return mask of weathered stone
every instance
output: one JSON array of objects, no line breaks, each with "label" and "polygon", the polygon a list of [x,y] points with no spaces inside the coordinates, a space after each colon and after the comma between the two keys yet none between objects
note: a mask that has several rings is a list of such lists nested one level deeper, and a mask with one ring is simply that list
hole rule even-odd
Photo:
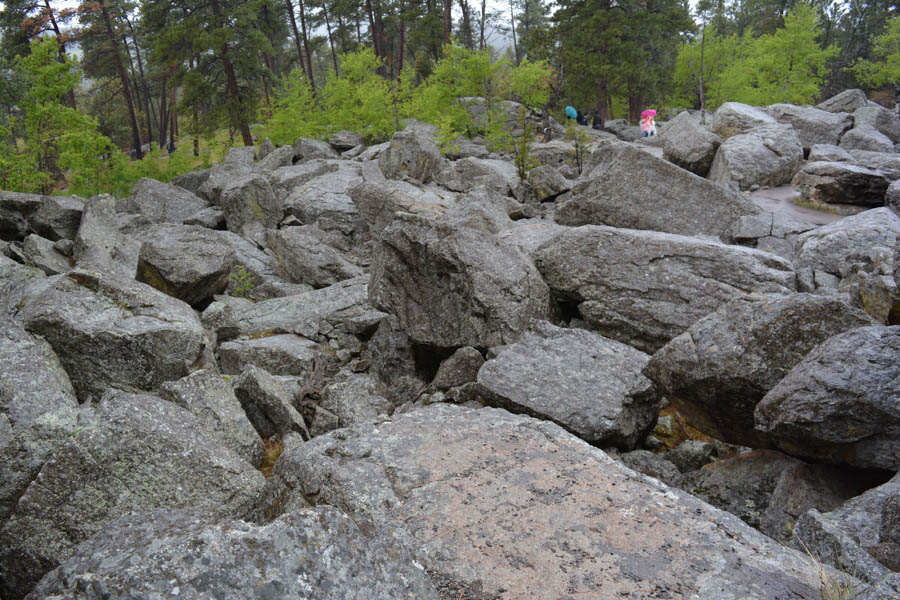
[{"label": "weathered stone", "polygon": [[554,222],[542,219],[528,219],[515,222],[512,227],[499,233],[497,237],[506,243],[515,245],[533,257],[535,251],[545,242],[555,237],[569,228]]},{"label": "weathered stone", "polygon": [[840,147],[849,150],[864,150],[868,151],[889,153],[894,151],[894,144],[891,139],[870,125],[863,124],[856,126],[843,135],[840,142]]},{"label": "weathered stone", "polygon": [[885,195],[889,182],[882,172],[843,162],[814,162],[806,165],[797,172],[791,183],[793,188],[799,191],[806,200],[827,203],[849,204],[870,207],[884,206]]},{"label": "weathered stone", "polygon": [[593,154],[600,157],[583,181],[574,187],[571,193],[558,200],[555,220],[561,224],[573,226],[588,224],[659,231],[688,235],[723,236],[734,220],[742,216],[755,214],[760,211],[751,201],[678,167],[667,161],[642,151],[633,145],[616,142],[602,144]]},{"label": "weathered stone", "polygon": [[171,182],[173,184],[195,194],[200,195],[199,190],[209,179],[214,169],[205,169],[207,170],[195,171],[181,174],[175,177]]},{"label": "weathered stone", "polygon": [[803,151],[800,141],[791,126],[778,124],[758,127],[747,132],[733,136],[724,141],[718,150],[708,175],[710,180],[724,186],[740,190],[747,190],[754,186],[776,186],[789,182],[802,163]]},{"label": "weathered stone", "polygon": [[466,346],[458,349],[449,357],[441,363],[435,376],[430,385],[434,388],[442,390],[460,386],[477,380],[478,373],[485,361],[483,356],[476,348]]},{"label": "weathered stone", "polygon": [[786,452],[798,456],[859,467],[900,470],[900,404],[897,400],[900,389],[900,326],[888,327],[874,326],[854,329],[832,337],[812,350],[775,386],[769,391],[756,408],[756,428],[764,433]]},{"label": "weathered stone", "polygon": [[41,336],[50,343],[70,377],[81,402],[98,400],[109,386],[130,391],[155,391],[163,382],[181,378],[201,353],[205,343],[203,330],[197,315],[187,304],[167,296],[147,285],[131,280],[76,269],[66,274],[50,278],[40,291],[26,297],[17,318],[29,332]]},{"label": "weathered stone", "polygon": [[45,279],[44,272],[33,266],[23,265],[0,253],[0,320],[5,320],[13,317],[20,309],[24,303],[24,297],[32,283]]},{"label": "weathered stone", "polygon": [[550,307],[549,291],[530,258],[516,247],[506,245],[490,235],[467,228],[455,228],[413,215],[402,214],[384,230],[373,261],[369,297],[375,308],[397,315],[401,325],[416,343],[446,348],[466,345],[485,347],[511,342],[524,330],[532,318],[548,318]]},{"label": "weathered stone", "polygon": [[[66,438],[45,442],[51,449],[39,453],[32,478],[21,483],[13,508],[0,529],[0,590],[5,598],[20,599],[48,572],[72,555],[77,545],[106,526],[112,520],[130,512],[158,508],[194,508],[204,511],[212,518],[242,518],[257,501],[265,479],[246,462],[206,434],[203,427],[187,410],[153,396],[110,392],[95,409],[81,415]],[[10,453],[30,452],[33,443],[23,431],[4,451],[3,467]]]},{"label": "weathered stone", "polygon": [[712,118],[711,127],[712,132],[726,139],[739,134],[743,134],[762,126],[775,125],[777,121],[762,110],[748,105],[736,102],[725,102],[717,109]]},{"label": "weathered stone", "polygon": [[487,158],[491,154],[486,147],[483,140],[471,140],[461,135],[453,141],[451,146],[442,152],[450,160],[458,160],[468,158],[477,158],[482,159]]},{"label": "weathered stone", "polygon": [[555,425],[495,409],[471,410],[445,404],[396,415],[392,421],[360,425],[315,438],[306,444],[290,444],[275,467],[263,513],[272,518],[306,502],[301,497],[346,508],[355,521],[394,531],[435,580],[456,583],[459,590],[473,590],[471,597],[545,600],[567,595],[640,596],[678,588],[683,595],[707,599],[741,598],[816,597],[818,586],[816,571],[803,555],[784,548],[730,515],[624,467]]},{"label": "weathered stone", "polygon": [[126,278],[134,278],[136,273],[139,249],[139,243],[119,233],[116,220],[115,197],[108,195],[94,196],[85,203],[80,225],[75,239],[74,254],[75,262],[79,268],[93,269],[115,273]]},{"label": "weathered stone", "polygon": [[283,436],[292,432],[300,434],[307,441],[310,436],[303,418],[293,405],[291,396],[282,384],[264,369],[249,364],[234,382],[234,392],[253,426],[261,437],[266,439],[277,434]]},{"label": "weathered stone", "polygon": [[272,142],[270,138],[266,137],[260,143],[256,153],[256,160],[261,161],[274,151],[275,149],[274,143]]},{"label": "weathered stone", "polygon": [[278,201],[268,181],[262,175],[248,175],[231,180],[224,188],[221,195],[221,203],[228,229],[245,237],[253,237],[261,235],[266,229],[275,228],[281,220],[283,215],[281,202]]},{"label": "weathered stone", "polygon": [[518,186],[520,179],[517,174],[515,166],[510,161],[491,159],[467,158],[452,162],[445,168],[434,174],[434,182],[454,192],[466,192],[480,186],[490,187],[506,195]]},{"label": "weathered stone", "polygon": [[275,262],[271,255],[264,252],[252,242],[230,231],[220,231],[221,245],[232,248],[234,259],[234,264],[229,280],[228,293],[256,300],[293,295],[310,291],[310,286],[288,282],[277,275]]},{"label": "weathered stone", "polygon": [[668,122],[661,136],[664,152],[663,157],[667,160],[678,166],[702,177],[706,177],[720,143],[721,138],[699,123],[689,112],[684,111]]},{"label": "weathered stone", "polygon": [[161,397],[180,406],[193,414],[206,428],[210,433],[210,437],[219,440],[226,447],[255,467],[262,463],[265,451],[261,439],[248,419],[230,384],[220,375],[213,370],[203,369],[192,373],[185,377],[176,381],[165,382],[161,387],[160,393]]},{"label": "weathered stone", "polygon": [[271,230],[267,233],[266,240],[284,276],[291,281],[310,285],[315,288],[322,288],[363,274],[363,269],[347,260],[343,254],[326,242],[323,232],[317,226],[302,226]]},{"label": "weathered stone", "polygon": [[140,232],[133,237],[142,241],[137,271],[137,280],[148,284],[166,294],[194,306],[209,302],[215,294],[223,293],[227,287],[234,262],[234,251],[228,244],[223,244],[220,232],[196,226],[167,224],[154,226]]},{"label": "weathered stone", "polygon": [[221,344],[217,350],[218,363],[223,373],[230,374],[239,374],[249,365],[257,366],[274,375],[286,375],[301,376],[311,372],[316,355],[321,351],[320,344],[294,334],[283,334],[260,337],[237,338]]},{"label": "weathered stone", "polygon": [[333,149],[339,153],[349,150],[362,144],[363,142],[361,137],[356,133],[348,131],[341,131],[334,134],[329,138],[328,142]]},{"label": "weathered stone", "polygon": [[51,346],[43,339],[32,336],[18,325],[0,319],[0,371],[4,375],[0,379],[0,413],[6,417],[12,435],[26,428],[43,414],[67,406],[74,408],[77,404],[75,392],[69,377]]},{"label": "weathered stone", "polygon": [[360,164],[344,161],[340,161],[336,170],[311,178],[302,185],[296,186],[284,200],[285,214],[295,216],[306,225],[317,225],[322,231],[336,231],[346,236],[357,236],[363,228],[359,212],[350,196],[350,190],[356,186],[367,183]]},{"label": "weathered stone", "polygon": [[29,230],[28,220],[31,214],[37,211],[43,202],[42,195],[14,192],[0,191],[0,240],[22,240]]},{"label": "weathered stone", "polygon": [[856,161],[859,165],[872,169],[881,171],[892,181],[900,179],[900,155],[896,152],[876,152],[865,150],[852,149],[848,152]]},{"label": "weathered stone", "polygon": [[900,217],[900,179],[891,184],[886,192],[885,199],[885,204],[896,214]]},{"label": "weathered stone", "polygon": [[551,201],[561,194],[569,190],[572,186],[561,173],[555,168],[549,165],[541,165],[528,171],[528,180],[535,195],[540,202]]},{"label": "weathered stone", "polygon": [[529,155],[536,160],[539,164],[553,167],[559,169],[574,161],[575,149],[571,142],[560,139],[555,139],[547,143],[532,144],[529,149]]},{"label": "weathered stone", "polygon": [[628,230],[588,225],[563,232],[536,251],[535,262],[557,300],[577,305],[578,313],[601,334],[652,353],[722,304],[750,293],[784,293],[793,291],[794,274],[789,264],[777,256],[751,249],[658,232]]},{"label": "weathered stone", "polygon": [[339,159],[338,153],[325,142],[307,138],[300,138],[293,144],[293,148],[295,157],[295,163],[304,162],[317,159]]},{"label": "weathered stone", "polygon": [[613,445],[628,450],[634,449],[653,428],[659,409],[659,395],[652,383],[640,373],[650,359],[647,355],[631,347],[585,330],[558,328],[546,322],[537,322],[513,344],[493,349],[496,356],[485,363],[478,372],[478,381],[487,391],[487,402],[511,411],[553,421],[593,445]]},{"label": "weathered stone", "polygon": [[183,221],[184,225],[194,225],[216,230],[222,230],[226,229],[226,222],[224,217],[224,213],[220,207],[210,206],[202,209]]},{"label": "weathered stone", "polygon": [[810,149],[808,159],[809,162],[825,161],[834,162],[842,162],[855,163],[856,161],[848,151],[836,145],[824,144],[815,144]]},{"label": "weathered stone", "polygon": [[84,208],[84,200],[78,197],[58,196],[44,196],[41,200],[40,206],[28,215],[28,222],[31,229],[39,235],[52,241],[63,239],[75,240]]},{"label": "weathered stone", "polygon": [[866,125],[870,126],[886,136],[895,144],[900,142],[900,120],[895,112],[880,106],[870,104],[867,106],[858,108],[853,114],[853,118],[855,126]]},{"label": "weathered stone", "polygon": [[236,172],[245,172],[252,169],[256,154],[255,149],[251,146],[237,146],[229,148],[223,161],[223,167]]},{"label": "weathered stone", "polygon": [[831,112],[854,112],[857,108],[868,106],[868,100],[864,92],[859,89],[848,89],[816,105],[816,108]]},{"label": "weathered stone", "polygon": [[686,331],[654,354],[644,373],[660,387],[660,392],[673,402],[692,425],[706,434],[730,443],[755,447],[769,447],[772,441],[753,429],[755,408],[762,398],[813,348],[830,337],[853,328],[873,324],[868,315],[833,297],[803,294],[742,297],[724,305],[695,323]]},{"label": "weathered stone", "polygon": [[438,219],[451,210],[454,204],[449,195],[439,195],[430,189],[421,189],[405,181],[386,180],[381,182],[367,183],[352,188],[349,193],[360,214],[366,222],[372,234],[377,237],[395,218],[398,212],[407,212],[431,218]]},{"label": "weathered stone", "polygon": [[482,231],[491,234],[495,234],[511,226],[512,222],[509,216],[510,207],[508,201],[512,199],[508,196],[502,195],[494,189],[485,187],[480,187],[472,190],[458,198],[454,206],[442,219],[454,227],[465,227]]},{"label": "weathered stone", "polygon": [[209,205],[206,201],[192,193],[180,187],[148,178],[142,178],[132,187],[130,195],[116,203],[116,210],[120,212],[141,214],[148,223],[180,223]]},{"label": "weathered stone", "polygon": [[285,197],[295,189],[320,176],[340,170],[340,161],[333,160],[318,159],[294,165],[278,168],[267,175],[274,191],[280,197]]},{"label": "weathered stone", "polygon": [[375,380],[364,374],[342,373],[337,381],[329,384],[321,391],[321,400],[315,405],[310,425],[310,434],[314,436],[323,434],[334,429],[352,426],[362,422],[383,419],[393,411],[393,404],[378,393]]},{"label": "weathered stone", "polygon": [[677,487],[681,479],[681,474],[674,464],[662,456],[646,450],[636,450],[621,454],[619,459],[624,465],[642,474],[659,480],[673,487]]},{"label": "weathered stone", "polygon": [[72,268],[68,258],[62,254],[55,248],[54,243],[47,239],[34,234],[29,234],[25,239],[22,245],[21,252],[25,264],[33,265],[41,270],[48,275],[54,275],[66,272]]},{"label": "weathered stone", "polygon": [[865,549],[879,543],[883,508],[887,501],[900,493],[900,473],[889,481],[845,502],[835,510],[823,513],[812,508],[799,519],[794,529],[794,547],[807,548],[809,553],[824,564],[839,566],[850,571],[854,576],[871,583],[876,583],[889,574],[889,570],[870,555]]},{"label": "weathered stone", "polygon": [[424,183],[431,181],[442,167],[443,159],[438,148],[429,136],[412,130],[397,131],[393,136],[389,145],[381,154],[379,158],[380,169],[388,179],[401,179],[408,178]]},{"label": "weathered stone", "polygon": [[854,117],[847,113],[827,111],[819,108],[789,104],[774,104],[761,109],[781,123],[791,125],[795,131],[805,151],[809,152],[815,144],[826,144],[837,145],[842,135],[854,125]]},{"label": "weathered stone", "polygon": [[815,225],[800,221],[782,212],[764,212],[759,214],[741,217],[733,224],[729,234],[734,243],[747,246],[778,255],[789,261],[793,260],[795,243],[800,233],[814,229]]},{"label": "weathered stone", "polygon": [[852,600],[892,600],[900,596],[900,573],[895,572],[888,575],[878,582],[861,590],[853,596]]},{"label": "weathered stone", "polygon": [[714,461],[718,456],[718,451],[715,444],[695,440],[687,439],[681,443],[673,450],[665,454],[666,459],[674,464],[681,473],[685,473],[697,470]]},{"label": "weathered stone", "polygon": [[255,166],[255,170],[264,174],[272,172],[283,167],[290,167],[293,163],[295,155],[294,150],[291,146],[282,146],[275,149],[259,159],[259,161]]}]

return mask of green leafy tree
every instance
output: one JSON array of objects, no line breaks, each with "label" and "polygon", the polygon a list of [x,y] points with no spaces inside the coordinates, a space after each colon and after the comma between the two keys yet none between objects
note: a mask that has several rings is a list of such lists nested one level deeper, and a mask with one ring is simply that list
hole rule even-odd
[{"label": "green leafy tree", "polygon": [[858,80],[869,86],[878,86],[891,85],[895,87],[895,91],[900,82],[900,16],[896,16],[888,21],[885,32],[874,39],[873,53],[875,60],[862,60],[851,69],[854,73]]}]

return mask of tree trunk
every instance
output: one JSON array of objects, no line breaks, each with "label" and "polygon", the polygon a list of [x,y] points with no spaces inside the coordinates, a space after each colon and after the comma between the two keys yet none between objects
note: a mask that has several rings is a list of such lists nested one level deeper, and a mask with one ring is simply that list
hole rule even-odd
[{"label": "tree trunk", "polygon": [[[228,43],[224,43],[222,47],[221,53],[219,57],[222,62],[228,91],[230,97],[240,108],[241,102],[240,94],[233,66],[228,55],[229,51]],[[245,146],[253,146],[253,141],[249,126],[245,114],[240,110],[236,115],[243,142]],[[221,15],[221,9],[218,0],[212,0],[211,4],[215,15],[218,21],[217,25],[222,22]]]},{"label": "tree trunk", "polygon": [[486,0],[482,0],[481,5],[481,17],[480,21],[479,42],[479,49],[480,51],[485,49],[486,42],[485,38],[486,16]]},{"label": "tree trunk", "polygon": [[[51,7],[48,0],[44,0],[44,4],[47,10],[52,28],[54,30],[58,44],[58,59],[61,64],[65,61],[65,43],[57,22],[55,18],[54,12]],[[77,109],[76,100],[74,93],[74,89],[69,89],[66,95],[69,106],[73,109]]]},{"label": "tree trunk", "polygon": [[170,88],[170,97],[169,112],[170,116],[169,137],[169,144],[167,149],[169,153],[175,150],[176,127],[175,94],[174,88]]},{"label": "tree trunk", "polygon": [[168,111],[166,99],[167,97],[167,87],[169,76],[165,73],[161,82],[162,89],[160,93],[159,104],[160,102],[160,111],[158,129],[159,148],[164,147],[167,134],[168,120]]},{"label": "tree trunk", "polygon": [[125,98],[131,124],[133,136],[133,142],[135,149],[135,155],[136,159],[142,159],[142,143],[135,113],[133,99],[131,93],[129,82],[119,50],[118,42],[112,25],[112,21],[107,8],[107,5],[101,2],[99,6],[103,17],[107,33],[112,49],[113,59],[123,87],[123,94]]},{"label": "tree trunk", "polygon": [[444,40],[444,44],[451,44],[452,24],[452,0],[443,0],[443,18]]},{"label": "tree trunk", "polygon": [[300,63],[301,69],[304,73],[307,81],[311,81],[311,73],[307,71],[301,44],[301,37],[297,25],[292,2],[291,0],[285,0],[292,30],[294,35],[294,39]]},{"label": "tree trunk", "polygon": [[705,31],[706,27],[705,23],[701,32],[701,51],[700,58],[699,81],[699,93],[701,116],[701,124],[705,125],[706,122],[705,117],[705,104],[704,81],[703,72],[704,74],[704,62],[705,40]]},{"label": "tree trunk", "polygon": [[304,5],[302,0],[298,0],[298,5],[300,14],[302,38],[306,57],[307,70],[310,84],[313,93],[315,96],[315,85],[312,68],[311,59],[311,55],[308,42]]},{"label": "tree trunk", "polygon": [[146,81],[146,76],[143,67],[143,63],[139,48],[139,44],[131,20],[126,17],[126,22],[131,32],[131,36],[134,42],[134,46],[143,95],[146,109],[146,118],[148,129],[148,139],[152,139],[152,124],[155,117],[151,100],[151,96]]},{"label": "tree trunk", "polygon": [[470,50],[474,50],[474,41],[472,33],[471,20],[471,8],[468,3],[468,0],[458,0],[462,15],[461,36],[463,45]]},{"label": "tree trunk", "polygon": [[333,39],[332,31],[330,25],[330,21],[327,9],[323,3],[323,14],[325,21],[327,34],[334,65],[335,73],[339,74],[338,62],[337,61],[335,47]]},{"label": "tree trunk", "polygon": [[513,0],[510,0],[511,29],[515,60],[517,65],[519,65],[520,61],[518,45],[516,37],[515,22],[514,5]]}]

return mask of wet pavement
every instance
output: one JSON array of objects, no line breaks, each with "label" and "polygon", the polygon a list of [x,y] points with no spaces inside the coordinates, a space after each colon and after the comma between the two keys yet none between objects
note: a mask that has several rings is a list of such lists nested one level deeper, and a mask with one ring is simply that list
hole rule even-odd
[{"label": "wet pavement", "polygon": [[824,225],[842,219],[845,215],[821,211],[796,205],[792,201],[801,195],[788,185],[778,187],[763,189],[747,193],[748,197],[764,211],[786,214],[798,220],[818,225]]}]

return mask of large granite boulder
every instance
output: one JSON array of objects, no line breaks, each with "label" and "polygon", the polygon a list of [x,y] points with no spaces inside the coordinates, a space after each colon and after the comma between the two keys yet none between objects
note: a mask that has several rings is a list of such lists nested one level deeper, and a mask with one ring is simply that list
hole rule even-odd
[{"label": "large granite boulder", "polygon": [[762,398],[815,346],[833,336],[849,329],[871,325],[873,320],[863,312],[835,298],[802,294],[740,297],[701,319],[653,355],[644,372],[659,386],[660,392],[673,402],[692,425],[709,435],[730,443],[754,447],[765,447],[771,444],[764,435],[754,431],[754,410]]},{"label": "large granite boulder", "polygon": [[548,318],[550,314],[549,290],[529,257],[516,247],[507,245],[491,235],[468,228],[459,228],[404,213],[384,230],[375,251],[369,288],[370,301],[377,308],[397,316],[401,325],[416,343],[445,348],[464,346],[488,347],[514,341],[533,318]]},{"label": "large granite boulder", "polygon": [[229,181],[221,192],[221,204],[228,229],[245,237],[254,238],[261,236],[266,229],[275,228],[281,220],[283,215],[282,204],[277,198],[267,179],[261,175],[249,174]]},{"label": "large granite boulder", "polygon": [[227,289],[234,261],[234,250],[227,244],[223,244],[221,232],[197,226],[166,224],[148,227],[133,236],[142,242],[140,251],[136,278],[171,296],[194,306],[208,303],[214,295],[223,293]]},{"label": "large granite boulder", "polygon": [[338,159],[340,155],[326,142],[308,138],[299,138],[293,145],[295,163],[305,162],[317,159]]},{"label": "large granite boulder", "polygon": [[900,373],[900,327],[873,326],[854,329],[832,337],[808,353],[757,405],[755,415],[756,428],[764,433],[786,452],[797,456],[866,468],[900,470]]},{"label": "large granite boulder", "polygon": [[284,215],[294,215],[305,225],[316,225],[322,231],[335,231],[351,237],[359,234],[362,227],[362,220],[358,210],[350,196],[350,190],[359,185],[366,185],[368,181],[360,164],[346,161],[337,161],[337,169],[312,177],[301,185],[295,185],[287,194],[284,201]]},{"label": "large granite boulder", "polygon": [[387,179],[402,179],[407,178],[424,183],[431,181],[440,170],[444,161],[438,148],[430,136],[415,130],[397,131],[393,136],[389,145],[381,154],[379,160],[380,169]]},{"label": "large granite boulder", "polygon": [[753,129],[763,126],[773,125],[777,123],[776,119],[759,108],[736,102],[725,102],[714,113],[711,123],[711,131],[725,140],[735,135],[746,133]]},{"label": "large granite boulder", "polygon": [[670,163],[641,150],[632,144],[616,142],[601,144],[591,160],[594,166],[571,192],[557,201],[555,220],[562,225],[606,225],[623,228],[642,229],[687,235],[725,236],[732,223],[741,216],[756,214],[760,212],[753,202]]},{"label": "large granite boulder", "polygon": [[635,448],[655,425],[660,399],[655,387],[641,372],[650,357],[634,348],[585,330],[558,328],[546,322],[537,322],[513,344],[492,349],[496,356],[483,364],[478,373],[477,382],[487,390],[487,403],[519,413],[553,421],[591,444],[606,446],[613,445],[628,450]]},{"label": "large granite boulder", "polygon": [[61,239],[74,240],[79,227],[84,207],[84,200],[78,197],[58,196],[43,196],[37,210],[28,214],[28,222],[31,230],[43,237],[52,241],[56,241]]},{"label": "large granite boulder", "polygon": [[547,202],[552,201],[561,194],[566,192],[571,188],[571,184],[556,168],[549,165],[540,165],[528,171],[528,182],[534,195],[539,202]]},{"label": "large granite boulder", "polygon": [[315,288],[322,288],[363,274],[363,269],[347,259],[344,254],[329,244],[325,233],[316,226],[302,226],[300,227],[288,227],[278,230],[270,230],[266,236],[267,243],[281,271],[286,278],[297,283],[308,284]]},{"label": "large granite boulder", "polygon": [[449,163],[446,168],[435,174],[434,179],[435,183],[455,192],[467,192],[479,186],[486,186],[507,195],[519,185],[520,179],[517,173],[515,165],[509,161],[483,158],[466,158]]},{"label": "large granite boulder", "polygon": [[12,318],[20,309],[25,297],[33,285],[46,279],[44,272],[36,267],[21,264],[0,253],[0,320],[7,320]]},{"label": "large granite boulder", "polygon": [[309,430],[313,437],[335,429],[352,426],[362,422],[382,419],[393,412],[394,405],[379,393],[377,381],[367,374],[342,372],[335,381],[327,385],[321,392],[321,399],[307,407],[300,407],[311,414]]},{"label": "large granite boulder", "polygon": [[846,150],[836,145],[830,144],[815,144],[809,149],[808,162],[816,162],[820,161],[856,163],[856,159]]},{"label": "large granite boulder", "polygon": [[670,594],[676,588],[687,598],[742,598],[815,597],[819,585],[816,570],[802,554],[789,550],[745,525],[735,517],[626,468],[554,424],[493,409],[474,410],[441,404],[404,414],[384,422],[362,424],[325,435],[302,444],[288,443],[272,475],[262,513],[271,519],[305,505],[306,500],[343,507],[358,524],[392,531],[433,577],[453,591],[450,597],[549,600],[567,596],[638,597]]},{"label": "large granite boulder", "polygon": [[848,151],[852,158],[860,165],[872,169],[882,171],[890,180],[894,181],[900,178],[900,153],[894,152],[876,152],[865,150],[852,149]]},{"label": "large granite boulder", "polygon": [[900,180],[892,182],[891,184],[886,192],[885,199],[885,204],[896,214],[900,217]]},{"label": "large granite boulder", "polygon": [[793,262],[795,242],[800,234],[815,228],[814,224],[801,221],[783,212],[778,212],[763,212],[759,214],[741,217],[733,224],[729,235],[734,243],[747,246],[775,254]]},{"label": "large granite boulder", "polygon": [[251,465],[213,439],[190,412],[154,396],[111,392],[94,408],[88,409],[49,439],[40,440],[40,427],[19,434],[2,452],[2,481],[10,481],[7,469],[16,468],[23,455],[37,453],[29,467],[30,478],[5,491],[17,494],[0,528],[0,588],[4,598],[21,599],[46,573],[71,556],[78,544],[104,528],[111,521],[130,512],[160,508],[196,508],[213,517],[243,518],[257,501],[265,480]]},{"label": "large granite boulder", "polygon": [[115,209],[119,212],[140,214],[148,223],[175,223],[180,224],[200,210],[209,206],[208,202],[183,188],[149,178],[142,178],[133,186],[129,196],[117,202]]},{"label": "large granite boulder", "polygon": [[[900,473],[887,482],[847,501],[837,508],[829,512],[821,512],[812,508],[799,519],[794,529],[793,545],[799,549],[804,548],[824,564],[839,566],[854,573],[855,577],[876,584],[889,574],[890,570],[871,555],[870,550],[881,542],[882,519],[885,506],[891,499],[900,495]],[[875,596],[879,600],[891,600],[891,596]]]},{"label": "large granite boulder", "polygon": [[265,152],[261,144],[260,148],[258,161],[255,166],[255,171],[263,173],[270,173],[282,167],[287,167],[293,165],[295,154],[293,147],[289,146],[282,146],[277,149],[273,148],[269,151]]},{"label": "large granite boulder", "polygon": [[281,382],[263,369],[250,364],[234,382],[234,392],[253,426],[261,437],[267,439],[275,435],[283,436],[290,433],[296,433],[306,440],[310,438],[304,419],[293,405],[291,394]]},{"label": "large granite boulder", "polygon": [[756,186],[763,187],[777,186],[789,182],[802,163],[803,157],[803,149],[799,139],[791,126],[778,124],[758,127],[748,132],[730,137],[719,147],[708,175],[709,179],[724,186],[740,190],[748,190]]},{"label": "large granite boulder", "polygon": [[869,102],[864,91],[860,89],[848,89],[818,104],[815,108],[835,113],[846,112],[853,112],[859,108],[868,106]]},{"label": "large granite boulder", "polygon": [[599,333],[652,354],[698,320],[727,302],[753,292],[787,293],[794,290],[794,273],[789,263],[774,255],[752,249],[658,232],[629,230],[589,225],[568,230],[547,242],[535,252],[535,262],[557,301],[570,304]]},{"label": "large granite boulder", "polygon": [[42,414],[64,407],[75,407],[77,403],[75,392],[69,377],[52,348],[45,340],[31,335],[17,324],[0,319],[0,372],[4,373],[0,381],[0,414],[5,416],[10,427],[10,433],[14,434],[26,428]]},{"label": "large granite boulder", "polygon": [[833,204],[848,204],[869,207],[877,207],[885,205],[885,194],[890,182],[882,172],[843,162],[812,162],[799,169],[791,183],[792,187],[800,192],[805,200]]},{"label": "large granite boulder", "polygon": [[259,334],[233,339],[220,344],[216,350],[218,363],[223,373],[235,375],[240,373],[248,366],[252,365],[262,368],[275,375],[294,376],[306,375],[312,370],[316,357],[321,351],[320,344],[294,334],[286,334],[264,335]]},{"label": "large granite boulder", "polygon": [[186,189],[205,199],[214,205],[221,206],[222,202],[222,193],[233,181],[250,175],[253,171],[254,149],[250,147],[233,147],[228,151],[222,165],[214,167],[204,174],[198,175],[196,180],[188,179],[183,175],[173,179],[173,184]]},{"label": "large granite boulder", "polygon": [[403,212],[415,214],[434,219],[439,219],[452,210],[455,204],[456,194],[449,193],[441,194],[438,189],[417,187],[409,182],[392,180],[386,180],[380,182],[366,183],[352,188],[349,193],[354,203],[373,236],[379,237],[383,231],[396,217],[398,213]]},{"label": "large granite boulder", "polygon": [[115,197],[108,195],[101,195],[92,198],[85,203],[73,250],[76,265],[81,268],[105,271],[114,273],[125,278],[134,278],[136,272],[140,245],[136,241],[121,234],[118,229],[115,208]]},{"label": "large granite boulder", "polygon": [[44,197],[40,195],[16,192],[0,191],[0,240],[14,241],[23,239],[29,230],[29,217],[41,206]]},{"label": "large granite boulder", "polygon": [[213,438],[255,467],[259,467],[263,460],[264,454],[263,444],[234,393],[231,384],[221,375],[210,369],[204,369],[193,372],[180,380],[163,383],[160,390],[160,397],[176,404],[190,412],[203,424]]},{"label": "large granite boulder", "polygon": [[439,597],[426,573],[409,556],[409,552],[388,536],[367,534],[342,512],[329,506],[294,511],[262,527],[237,520],[215,521],[198,510],[157,510],[120,518],[77,548],[77,553],[44,578],[28,600],[59,600],[75,597],[85,600],[105,600],[109,598],[161,598],[171,596],[188,599],[215,598],[219,600],[338,600],[413,598],[423,600],[435,600]]},{"label": "large granite boulder", "polygon": [[871,104],[867,106],[858,108],[853,114],[853,117],[855,126],[865,125],[873,128],[886,136],[894,143],[900,143],[900,120],[895,112],[881,106]]},{"label": "large granite boulder", "polygon": [[22,243],[21,248],[11,246],[12,250],[20,255],[24,264],[35,266],[48,275],[57,275],[68,271],[72,268],[69,257],[62,254],[57,248],[57,244],[35,234],[29,234]]},{"label": "large granite boulder", "polygon": [[722,141],[720,137],[702,125],[687,111],[683,111],[667,123],[661,135],[663,146],[663,157],[667,160],[678,166],[702,177],[706,176],[712,163],[718,148]]},{"label": "large granite boulder", "polygon": [[204,349],[205,335],[196,313],[186,304],[170,297],[143,283],[76,269],[65,275],[55,276],[26,297],[17,318],[30,333],[44,337],[53,348],[70,377],[80,401],[98,400],[109,387],[132,391],[154,391],[163,383],[183,377]]},{"label": "large granite boulder", "polygon": [[335,173],[340,170],[343,161],[335,160],[318,159],[293,165],[286,165],[266,174],[274,191],[279,198],[284,198],[293,190],[323,175],[330,173]]},{"label": "large granite boulder", "polygon": [[860,150],[889,153],[894,151],[894,144],[889,137],[879,131],[870,125],[863,123],[846,132],[842,137],[839,146],[847,150]]},{"label": "large granite boulder", "polygon": [[833,112],[807,106],[799,106],[791,104],[774,104],[761,109],[774,118],[780,123],[792,125],[804,149],[808,153],[815,144],[838,144],[842,135],[854,125],[854,117],[847,113]]}]

